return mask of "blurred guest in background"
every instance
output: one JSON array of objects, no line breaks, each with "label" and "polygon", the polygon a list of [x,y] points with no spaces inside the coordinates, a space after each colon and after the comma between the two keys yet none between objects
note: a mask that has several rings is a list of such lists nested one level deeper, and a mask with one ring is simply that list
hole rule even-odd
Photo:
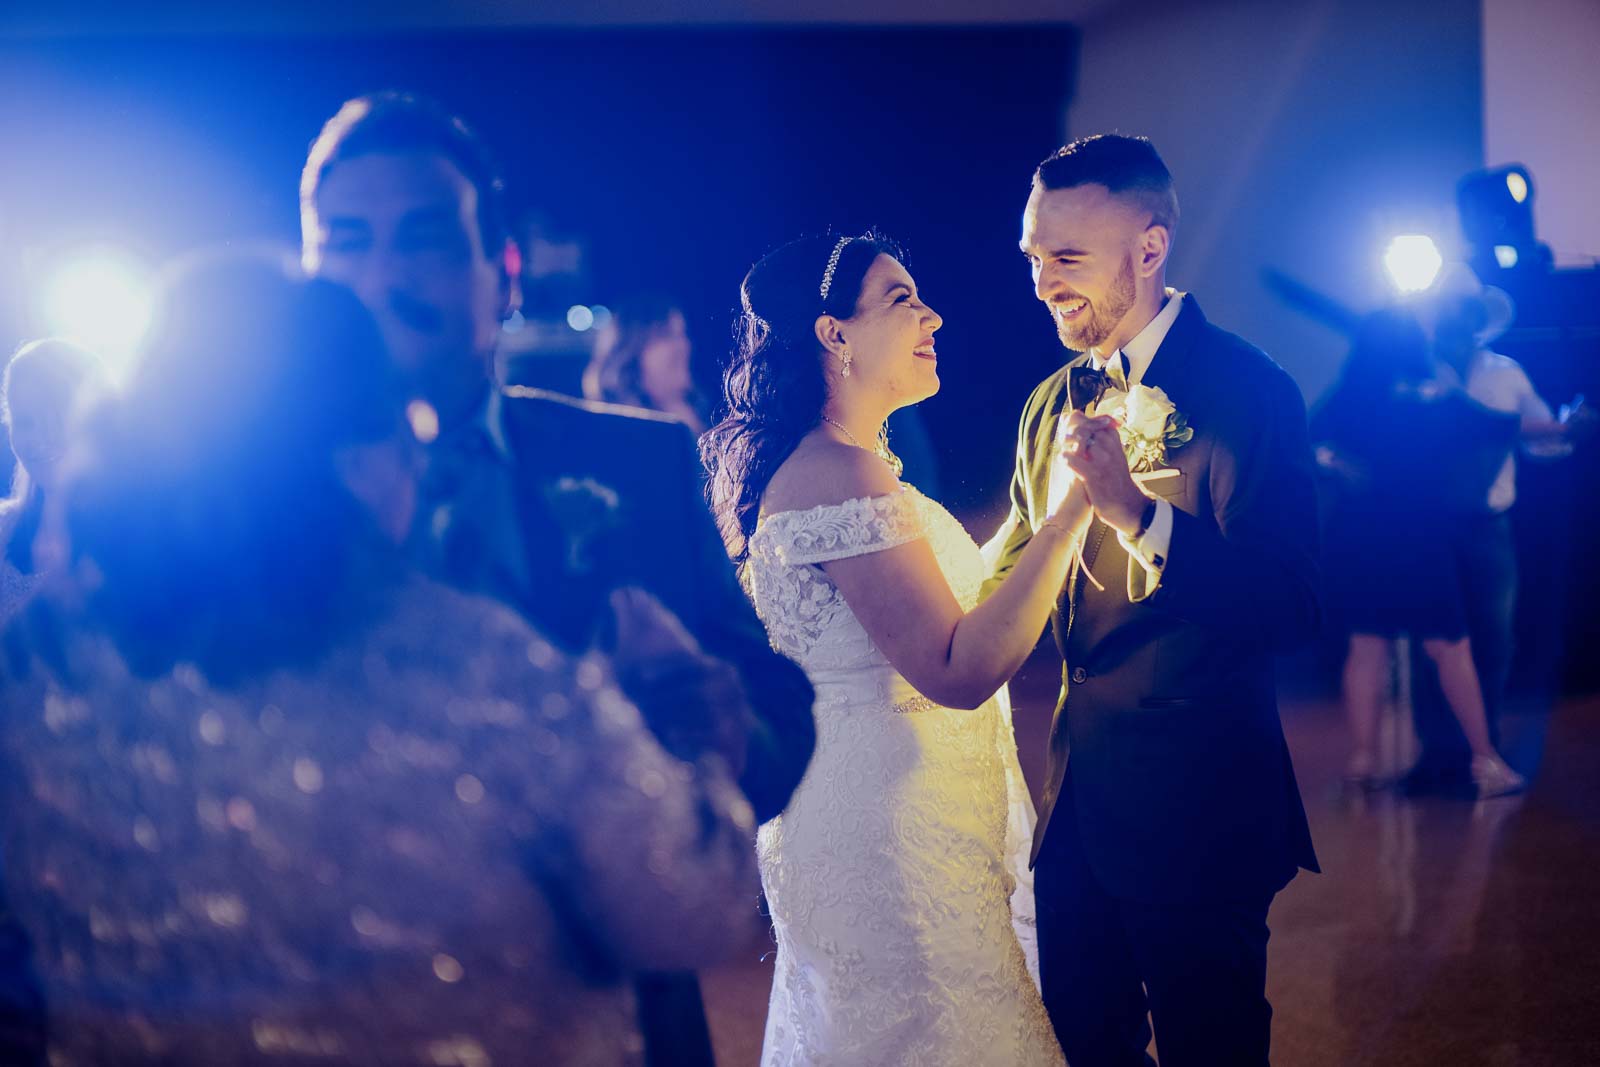
[{"label": "blurred guest in background", "polygon": [[[344,288],[292,279],[271,264],[211,261],[194,266],[172,287],[127,393],[92,410],[61,502],[82,601],[38,601],[23,620],[38,657],[6,686],[11,710],[0,722],[0,838],[10,899],[35,945],[51,1017],[51,1064],[224,1064],[294,1056],[350,1064],[518,1063],[637,1063],[641,1046],[624,977],[633,969],[710,963],[752,933],[756,882],[749,811],[725,762],[685,763],[662,750],[598,657],[572,660],[502,606],[420,578],[402,555],[414,474],[400,391],[371,318]],[[620,630],[692,654],[692,641],[642,594],[616,595]],[[723,679],[712,714],[742,722],[737,686]],[[708,676],[727,669],[697,656]]]},{"label": "blurred guest in background", "polygon": [[[1490,734],[1498,743],[1498,723],[1511,670],[1518,581],[1517,563],[1510,512],[1517,498],[1517,452],[1540,461],[1569,456],[1575,443],[1594,431],[1594,412],[1580,403],[1570,406],[1568,418],[1557,420],[1518,362],[1489,348],[1515,320],[1515,306],[1504,290],[1484,286],[1466,264],[1449,265],[1421,309],[1431,329],[1440,383],[1459,389],[1483,407],[1515,418],[1519,446],[1506,454],[1487,490],[1464,505],[1448,533],[1460,568],[1465,612],[1474,661],[1481,680]],[[1405,781],[1409,790],[1449,789],[1468,780],[1470,747],[1445,708],[1438,688],[1423,670],[1413,692],[1416,727],[1422,746],[1421,759]]]},{"label": "blurred guest in background", "polygon": [[1525,782],[1501,760],[1489,736],[1480,681],[1473,663],[1461,570],[1452,546],[1460,514],[1483,492],[1512,444],[1514,421],[1482,408],[1458,389],[1442,391],[1435,386],[1427,336],[1411,313],[1390,309],[1370,316],[1361,326],[1338,383],[1312,421],[1323,469],[1334,476],[1337,488],[1325,539],[1324,558],[1330,607],[1350,636],[1342,687],[1353,745],[1345,776],[1355,785],[1377,782],[1376,730],[1397,639],[1405,635],[1420,643],[1437,671],[1450,709],[1471,747],[1471,776],[1481,797],[1520,790]]},{"label": "blurred guest in background", "polygon": [[[15,460],[9,496],[0,505],[0,632],[36,597],[59,566],[64,548],[56,538],[57,531],[45,532],[46,502],[56,494],[71,436],[70,422],[77,409],[105,380],[103,364],[92,352],[63,339],[45,339],[23,346],[7,365],[0,387],[0,418],[4,421]],[[28,938],[0,895],[0,1063],[22,1065],[44,1062],[44,1011]],[[19,652],[9,634],[4,645],[8,657]]]},{"label": "blurred guest in background", "polygon": [[[40,590],[59,558],[59,548],[40,540],[47,496],[59,485],[61,463],[69,438],[69,421],[80,400],[103,380],[103,366],[94,354],[65,340],[46,339],[23,346],[7,366],[0,387],[0,419],[4,420],[15,461],[9,496],[0,503],[0,631],[15,617]],[[43,1009],[27,936],[0,896],[0,1063],[26,1065],[44,1062]]]},{"label": "blurred guest in background", "polygon": [[517,385],[557,391],[569,395],[582,395],[582,377],[592,357],[599,315],[597,287],[592,277],[590,248],[586,239],[569,227],[562,226],[541,211],[524,212],[510,238],[516,249],[509,265],[516,298],[515,308],[504,323],[497,352],[496,374],[502,385]]},{"label": "blurred guest in background", "polygon": [[600,329],[593,356],[583,376],[583,393],[588,399],[632,406],[673,416],[688,425],[698,437],[708,426],[709,404],[694,380],[691,365],[691,347],[684,314],[676,303],[665,298],[646,296],[619,303],[613,310],[612,320]]},{"label": "blurred guest in background", "polygon": [[0,392],[0,417],[5,421],[15,462],[11,495],[0,503],[0,543],[4,543],[4,556],[0,560],[0,628],[18,613],[38,588],[49,568],[50,549],[43,548],[44,560],[35,554],[47,497],[59,484],[61,463],[69,442],[68,421],[80,399],[104,382],[104,367],[93,353],[68,341],[48,338],[22,347],[7,366]]},{"label": "blurred guest in background", "polygon": [[[351,100],[326,124],[305,162],[300,191],[305,265],[315,274],[350,286],[377,318],[400,372],[428,404],[413,411],[429,449],[411,549],[430,573],[458,587],[484,593],[513,606],[560,644],[578,650],[600,636],[614,652],[620,679],[667,748],[689,761],[717,752],[723,725],[705,710],[698,665],[608,631],[608,597],[619,586],[642,586],[675,613],[705,652],[734,667],[750,702],[748,755],[740,782],[760,822],[781,813],[805,771],[815,741],[811,687],[798,667],[775,651],[738,583],[703,501],[694,438],[675,420],[642,413],[635,417],[541,390],[495,387],[492,372],[496,343],[512,292],[500,182],[482,144],[462,123],[431,103],[400,93]],[[687,976],[640,980],[641,1014],[651,1064],[709,1065],[713,1056],[696,983]]]}]

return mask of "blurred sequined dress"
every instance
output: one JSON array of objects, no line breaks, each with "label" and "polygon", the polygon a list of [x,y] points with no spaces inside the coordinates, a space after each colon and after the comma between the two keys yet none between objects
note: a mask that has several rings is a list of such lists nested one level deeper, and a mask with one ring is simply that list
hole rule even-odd
[{"label": "blurred sequined dress", "polygon": [[68,651],[66,669],[40,670],[8,689],[0,737],[0,834],[7,894],[33,945],[50,1015],[53,1065],[306,1063],[396,1065],[623,1064],[637,1062],[639,1045],[624,970],[694,966],[715,958],[749,929],[756,887],[748,806],[724,772],[677,762],[658,746],[597,661],[565,658],[501,607],[421,581],[406,581],[382,619],[308,670],[281,671],[223,690],[183,666],[152,683],[132,678],[106,643],[86,640]]},{"label": "blurred sequined dress", "polygon": [[27,518],[28,507],[17,499],[0,500],[0,630],[24,609],[28,602],[39,592],[44,576],[33,564],[31,548],[18,552],[19,546],[11,543],[15,539],[26,539],[25,543],[30,546],[37,532]]},{"label": "blurred sequined dress", "polygon": [[799,661],[816,689],[817,749],[800,787],[782,815],[761,827],[758,854],[779,948],[761,1062],[772,1067],[923,1065],[1059,1065],[1063,1060],[1030,969],[1032,889],[1026,862],[1033,810],[1022,779],[1004,690],[975,710],[948,710],[916,692],[879,651],[819,564],[926,539],[962,609],[972,610],[988,571],[976,543],[947,511],[908,485],[897,494],[768,515],[751,538],[747,579],[756,606],[777,648]]}]

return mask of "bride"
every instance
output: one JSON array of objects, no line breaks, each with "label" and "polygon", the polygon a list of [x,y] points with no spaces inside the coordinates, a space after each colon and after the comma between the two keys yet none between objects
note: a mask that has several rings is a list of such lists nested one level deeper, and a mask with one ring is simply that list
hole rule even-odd
[{"label": "bride", "polygon": [[933,395],[939,386],[934,336],[943,321],[921,298],[894,245],[872,235],[796,240],[761,259],[743,280],[740,339],[726,378],[728,416],[702,439],[718,523],[776,648],[800,662],[817,690],[818,750],[786,812],[761,828],[757,849],[778,945],[762,1064],[1059,1064],[1063,1061],[1032,975],[1027,849],[1033,813],[1021,776],[1003,686],[1033,648],[1066,578],[1072,548],[1090,508],[1077,487],[1036,533],[1010,576],[979,606],[978,592],[988,573],[978,547],[949,512],[901,481],[882,426],[890,412]]}]

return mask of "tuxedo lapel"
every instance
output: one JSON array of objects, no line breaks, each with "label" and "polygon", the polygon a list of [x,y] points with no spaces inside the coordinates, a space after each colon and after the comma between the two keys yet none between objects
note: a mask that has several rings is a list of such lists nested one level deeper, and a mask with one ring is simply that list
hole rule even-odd
[{"label": "tuxedo lapel", "polygon": [[1174,397],[1174,390],[1180,395],[1192,377],[1205,371],[1199,364],[1203,353],[1197,343],[1203,332],[1207,321],[1199,305],[1192,295],[1186,295],[1178,316],[1140,379],[1140,384],[1160,388],[1173,398],[1180,412],[1184,411],[1183,405]]},{"label": "tuxedo lapel", "polygon": [[1177,472],[1148,482],[1144,490],[1193,515],[1204,511],[1208,493],[1206,483],[1209,448],[1207,444],[1211,391],[1206,376],[1214,374],[1206,343],[1206,318],[1192,296],[1186,296],[1178,317],[1141,378],[1141,385],[1162,389],[1194,434],[1190,441],[1171,451],[1158,469]]},{"label": "tuxedo lapel", "polygon": [[[1139,380],[1140,385],[1161,388],[1171,396],[1184,396],[1192,375],[1197,372],[1195,354],[1206,320],[1197,302],[1187,295],[1176,319]],[[1107,553],[1107,566],[1097,566],[1108,537],[1115,539],[1106,525],[1096,517],[1086,533],[1082,552],[1072,563],[1060,606],[1065,623],[1064,634],[1069,640],[1087,599],[1087,587],[1090,581],[1120,590],[1125,580],[1122,570],[1128,565],[1128,558],[1118,542]],[[1070,395],[1072,377],[1082,369],[1091,366],[1091,356],[1084,354],[1068,365],[1068,382],[1062,393]],[[1063,418],[1071,402],[1065,397],[1057,412]],[[1052,425],[1049,446],[1053,458],[1055,421],[1046,419]],[[1173,400],[1183,410],[1181,400]]]}]

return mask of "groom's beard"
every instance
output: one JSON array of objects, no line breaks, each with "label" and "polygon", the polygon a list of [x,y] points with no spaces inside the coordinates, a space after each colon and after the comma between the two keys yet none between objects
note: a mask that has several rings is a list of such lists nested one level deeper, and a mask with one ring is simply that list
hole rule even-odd
[{"label": "groom's beard", "polygon": [[1132,307],[1136,298],[1136,286],[1131,254],[1125,256],[1123,263],[1103,303],[1090,302],[1088,318],[1070,323],[1062,321],[1055,311],[1056,304],[1082,298],[1079,294],[1051,301],[1051,312],[1062,344],[1073,351],[1082,352],[1103,344]]}]

